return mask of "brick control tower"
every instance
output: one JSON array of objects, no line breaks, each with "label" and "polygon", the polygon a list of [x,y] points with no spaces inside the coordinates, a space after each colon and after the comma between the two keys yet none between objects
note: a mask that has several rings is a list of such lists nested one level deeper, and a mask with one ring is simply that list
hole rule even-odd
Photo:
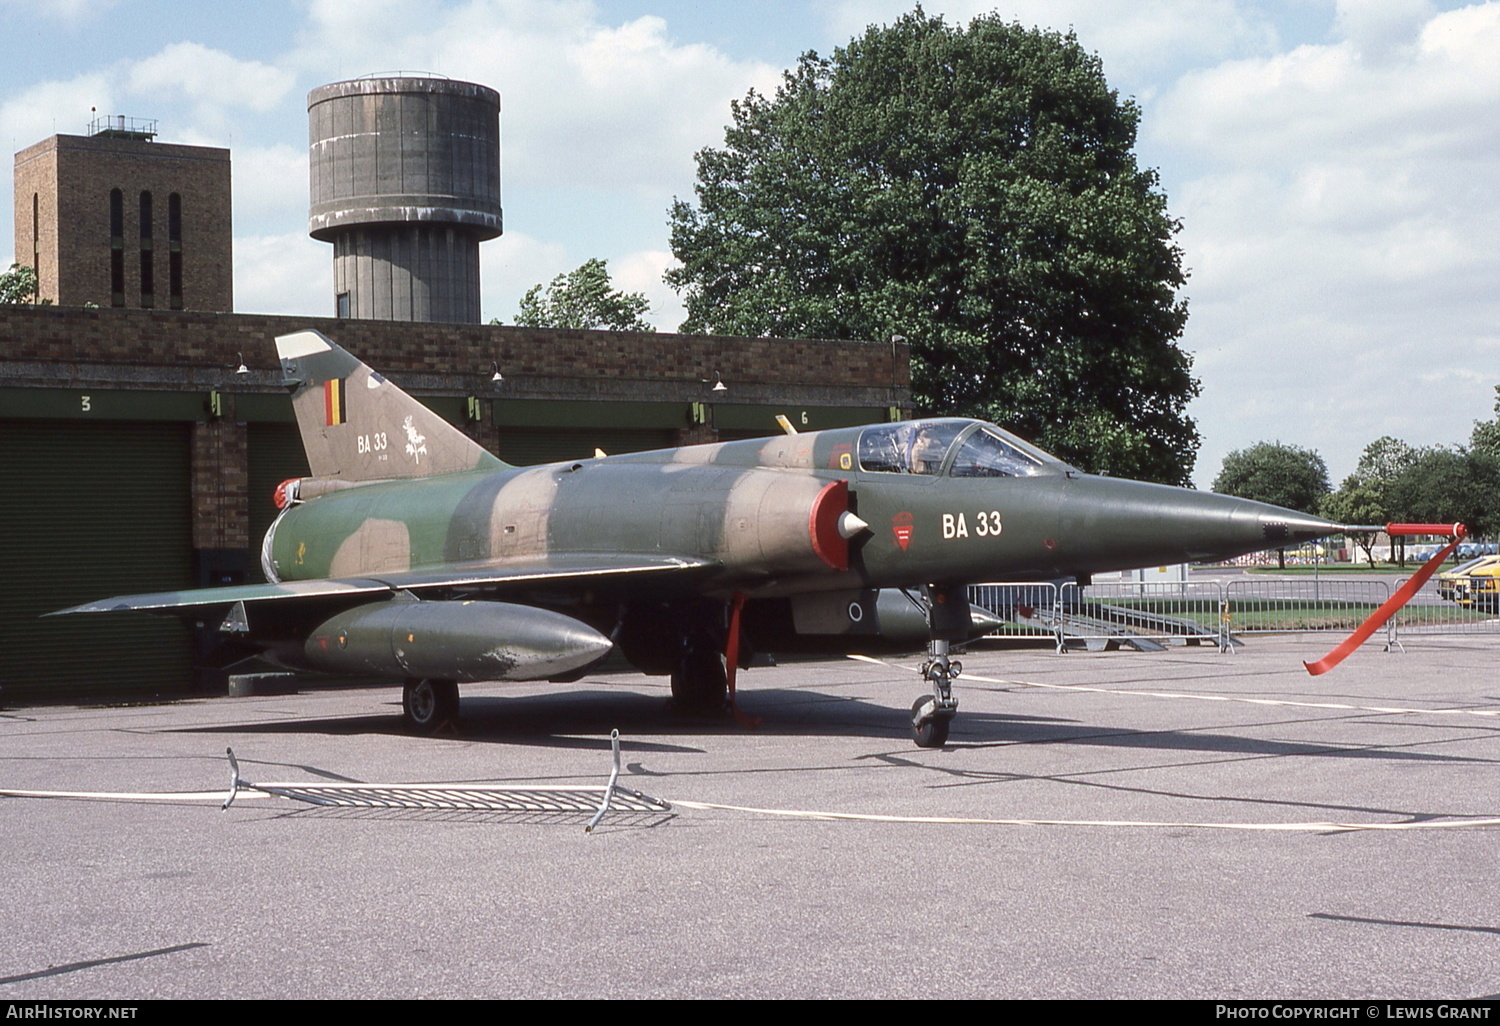
[{"label": "brick control tower", "polygon": [[320,86],[308,95],[310,138],[310,236],[334,244],[335,314],[339,317],[463,323],[480,322],[479,243],[502,234],[499,151],[500,94],[485,86],[438,77],[374,76]]}]

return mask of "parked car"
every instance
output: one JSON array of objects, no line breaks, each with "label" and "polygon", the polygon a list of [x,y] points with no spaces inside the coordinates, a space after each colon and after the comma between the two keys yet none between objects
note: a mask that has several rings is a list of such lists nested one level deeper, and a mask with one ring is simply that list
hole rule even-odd
[{"label": "parked car", "polygon": [[[1497,544],[1481,542],[1461,542],[1451,557],[1455,564],[1462,564],[1478,557],[1497,553]],[[1407,547],[1407,560],[1417,562],[1424,562],[1433,557],[1443,546],[1437,545],[1426,545],[1418,547]]]},{"label": "parked car", "polygon": [[1453,570],[1438,575],[1438,589],[1441,597],[1461,605],[1491,611],[1500,611],[1500,555],[1484,555],[1462,564]]}]

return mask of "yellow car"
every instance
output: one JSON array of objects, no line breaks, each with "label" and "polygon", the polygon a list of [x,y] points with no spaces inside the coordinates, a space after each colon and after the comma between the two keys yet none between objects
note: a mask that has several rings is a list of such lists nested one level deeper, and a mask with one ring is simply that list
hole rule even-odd
[{"label": "yellow car", "polygon": [[1438,575],[1438,589],[1441,597],[1458,604],[1491,611],[1500,611],[1500,555],[1486,555],[1469,561],[1446,573]]}]

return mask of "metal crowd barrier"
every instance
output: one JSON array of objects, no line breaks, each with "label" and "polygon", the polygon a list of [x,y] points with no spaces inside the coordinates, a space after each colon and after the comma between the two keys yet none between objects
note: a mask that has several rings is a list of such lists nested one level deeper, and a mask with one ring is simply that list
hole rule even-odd
[{"label": "metal crowd barrier", "polygon": [[1361,625],[1391,594],[1390,586],[1383,580],[1361,579],[1351,580],[1292,578],[1251,578],[1228,582],[1223,588],[1231,630],[1237,633],[1289,633],[1326,630],[1347,633]]},{"label": "metal crowd barrier", "polygon": [[1078,646],[1094,650],[1124,646],[1144,650],[1159,650],[1169,644],[1221,644],[1221,594],[1216,582],[1146,583],[1123,582],[1116,584],[1097,584],[1082,588],[1072,583],[997,583],[977,585],[970,588],[970,601],[1008,621],[988,638],[1050,637],[1058,651]]},{"label": "metal crowd barrier", "polygon": [[[1489,595],[1473,589],[1475,581],[1482,581],[1487,585],[1491,579],[1458,579],[1446,588],[1448,595],[1444,594],[1444,584],[1435,577],[1429,579],[1409,603],[1391,619],[1396,635],[1457,634],[1500,634],[1500,611],[1495,608]],[[1397,582],[1397,587],[1406,582],[1404,578]]]},{"label": "metal crowd barrier", "polygon": [[[1101,582],[1082,587],[1072,583],[987,583],[970,587],[970,601],[1007,621],[987,638],[1049,637],[1058,651],[1079,647],[1094,650],[1122,647],[1156,651],[1170,645],[1215,644],[1222,651],[1233,651],[1243,635],[1321,631],[1351,633],[1399,588],[1382,579],[1297,578],[1255,577],[1230,581],[1144,582]],[[1401,634],[1500,634],[1500,611],[1458,603],[1443,596],[1434,578],[1384,627],[1386,648],[1398,647]]]}]

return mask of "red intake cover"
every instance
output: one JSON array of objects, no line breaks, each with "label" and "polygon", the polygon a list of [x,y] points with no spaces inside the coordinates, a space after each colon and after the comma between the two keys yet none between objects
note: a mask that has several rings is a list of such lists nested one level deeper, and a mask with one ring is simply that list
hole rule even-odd
[{"label": "red intake cover", "polygon": [[300,479],[298,478],[293,478],[282,481],[276,488],[273,496],[275,504],[278,509],[285,509],[291,500],[289,494],[289,486],[295,485]]},{"label": "red intake cover", "polygon": [[848,480],[839,480],[829,484],[818,494],[813,503],[810,516],[809,528],[812,547],[816,556],[829,567],[841,571],[847,570],[849,565],[848,541],[838,532],[839,518],[848,510]]}]

